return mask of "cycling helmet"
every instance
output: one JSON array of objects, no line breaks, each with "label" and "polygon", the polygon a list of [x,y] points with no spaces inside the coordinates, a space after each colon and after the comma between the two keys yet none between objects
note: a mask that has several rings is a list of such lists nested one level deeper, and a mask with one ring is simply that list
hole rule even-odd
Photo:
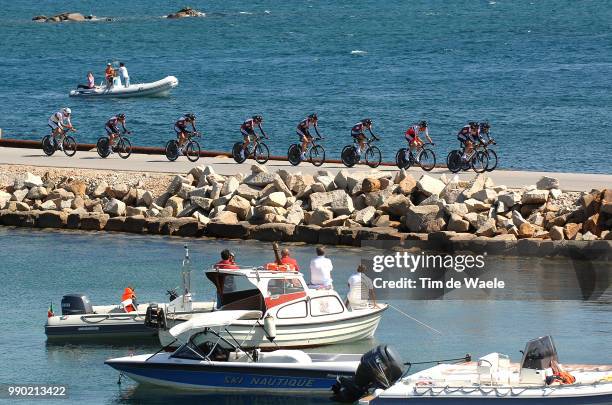
[{"label": "cycling helmet", "polygon": [[70,115],[71,113],[71,109],[67,107],[66,107],[62,109],[62,112],[67,115]]},{"label": "cycling helmet", "polygon": [[372,124],[372,120],[368,118],[364,119],[361,122],[363,123],[361,124],[370,125]]},{"label": "cycling helmet", "polygon": [[192,121],[196,119],[195,114],[191,113],[187,113],[186,115],[185,113],[185,118]]},{"label": "cycling helmet", "polygon": [[427,128],[428,126],[428,125],[427,121],[423,120],[419,122],[418,125],[421,128]]},{"label": "cycling helmet", "polygon": [[317,113],[313,113],[309,115],[308,118],[313,120],[317,120],[318,118]]},{"label": "cycling helmet", "polygon": [[263,122],[263,117],[259,115],[255,115],[251,118],[255,121],[260,123]]},{"label": "cycling helmet", "polygon": [[490,129],[490,125],[487,121],[479,123],[479,126],[481,130],[488,131]]},{"label": "cycling helmet", "polygon": [[120,120],[124,120],[126,117],[124,113],[121,113],[117,115],[117,118]]}]

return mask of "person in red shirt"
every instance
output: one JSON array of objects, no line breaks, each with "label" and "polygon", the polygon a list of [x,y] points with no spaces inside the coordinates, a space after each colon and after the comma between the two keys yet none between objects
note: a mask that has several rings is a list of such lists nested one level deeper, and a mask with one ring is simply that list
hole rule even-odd
[{"label": "person in red shirt", "polygon": [[292,269],[299,272],[300,270],[299,266],[296,259],[290,257],[290,253],[288,249],[284,248],[281,252],[281,264],[285,264],[289,265]]},{"label": "person in red shirt", "polygon": [[216,269],[217,268],[224,269],[237,269],[239,268],[237,264],[235,262],[235,254],[229,250],[227,249],[226,249],[221,252],[221,260],[215,264]]}]

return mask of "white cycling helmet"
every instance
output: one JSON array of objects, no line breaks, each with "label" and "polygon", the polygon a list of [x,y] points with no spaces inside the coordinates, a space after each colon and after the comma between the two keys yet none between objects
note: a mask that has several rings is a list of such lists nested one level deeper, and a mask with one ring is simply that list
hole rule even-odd
[{"label": "white cycling helmet", "polygon": [[62,109],[62,112],[65,114],[70,115],[71,113],[71,109],[67,107],[66,107]]}]

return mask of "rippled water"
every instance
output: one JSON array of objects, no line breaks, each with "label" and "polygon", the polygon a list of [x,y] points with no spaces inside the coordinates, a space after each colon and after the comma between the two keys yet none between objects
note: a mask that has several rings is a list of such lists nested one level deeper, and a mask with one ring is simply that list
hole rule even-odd
[{"label": "rippled water", "polygon": [[[158,347],[151,343],[46,345],[44,326],[47,309],[51,300],[57,313],[62,294],[79,292],[86,293],[94,304],[117,303],[126,284],[135,284],[141,302],[165,300],[164,290],[179,284],[180,265],[185,241],[190,244],[193,267],[200,270],[216,261],[220,250],[230,248],[237,252],[239,264],[260,264],[273,258],[269,244],[259,242],[188,239],[103,233],[80,233],[0,228],[0,279],[3,283],[0,324],[0,383],[30,383],[67,384],[71,400],[101,403],[167,403],[177,399],[200,400],[200,396],[147,387],[138,387],[125,378],[121,386],[116,385],[117,373],[103,364],[105,359],[135,353],[154,352]],[[315,351],[361,353],[380,343],[388,343],[397,349],[405,361],[419,361],[463,356],[466,352],[479,356],[495,351],[511,354],[516,361],[527,339],[547,334],[554,335],[562,362],[612,363],[612,324],[610,299],[593,302],[567,301],[536,301],[538,295],[514,285],[515,301],[394,301],[393,305],[440,330],[442,334],[436,335],[390,308],[384,315],[374,340],[319,348]],[[348,291],[345,281],[359,262],[360,249],[344,248],[328,248],[328,256],[333,260],[335,285],[342,296]],[[574,270],[562,262],[537,259],[508,258],[495,264],[506,271],[528,273],[531,267],[554,266],[562,279]],[[210,403],[308,403],[299,397],[205,396]],[[212,299],[214,294],[198,270],[192,279],[196,300]],[[293,246],[293,254],[304,267],[315,252],[312,246]]]},{"label": "rippled water", "polygon": [[[606,1],[441,1],[386,2],[379,0],[329,2],[319,1],[291,2],[269,1],[191,2],[192,6],[208,12],[208,17],[175,21],[159,18],[181,7],[183,3],[152,1],[2,1],[0,59],[4,74],[0,86],[0,125],[5,135],[36,139],[47,133],[47,116],[65,104],[72,107],[80,141],[92,142],[103,133],[104,120],[122,110],[127,113],[135,144],[160,146],[173,135],[172,124],[183,112],[192,111],[203,117],[204,148],[227,151],[239,137],[239,123],[254,112],[265,115],[272,153],[283,154],[295,139],[295,124],[311,111],[318,111],[329,157],[337,158],[352,125],[364,116],[372,117],[383,139],[381,146],[386,160],[392,160],[407,124],[422,118],[429,120],[440,161],[456,145],[455,132],[468,120],[490,120],[499,145],[501,166],[507,168],[610,173],[612,74],[612,10]],[[180,87],[168,99],[90,100],[68,99],[67,94],[92,69],[100,80],[104,66],[108,60],[123,60],[130,70],[132,81],[152,81],[171,74],[179,77]],[[77,24],[39,24],[29,21],[33,15],[70,11],[114,17],[115,21]]]}]

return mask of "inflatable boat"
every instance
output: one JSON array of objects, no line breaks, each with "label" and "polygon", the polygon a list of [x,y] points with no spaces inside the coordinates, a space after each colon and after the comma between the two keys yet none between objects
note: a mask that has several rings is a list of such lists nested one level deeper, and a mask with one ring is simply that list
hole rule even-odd
[{"label": "inflatable boat", "polygon": [[138,83],[127,86],[123,85],[119,77],[115,77],[112,86],[102,85],[89,89],[82,89],[70,90],[69,97],[89,97],[93,98],[98,97],[160,97],[167,96],[172,89],[178,86],[178,79],[173,76],[168,76],[160,80],[149,83]]}]

